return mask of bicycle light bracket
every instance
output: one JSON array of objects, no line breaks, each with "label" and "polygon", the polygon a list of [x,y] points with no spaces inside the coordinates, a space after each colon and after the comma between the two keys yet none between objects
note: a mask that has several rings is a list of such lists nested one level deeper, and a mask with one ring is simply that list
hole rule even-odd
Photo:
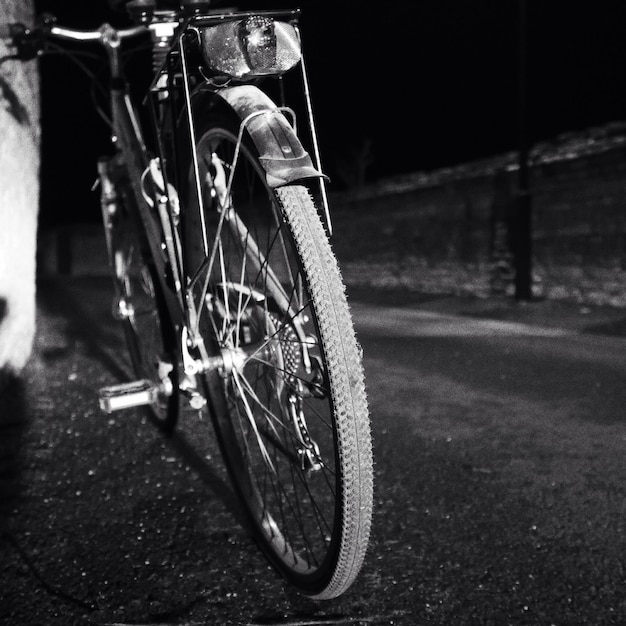
[{"label": "bicycle light bracket", "polygon": [[[209,106],[218,99],[227,105],[242,121],[261,157],[260,162],[265,171],[267,184],[272,189],[309,179],[319,181],[322,202],[328,230],[332,233],[330,214],[324,184],[327,177],[322,172],[311,106],[311,102],[303,56],[300,49],[300,36],[296,26],[290,24],[293,39],[298,41],[298,55],[304,86],[304,92],[315,159],[315,164],[299,139],[294,128],[282,114],[287,108],[279,107],[256,85],[244,82],[232,85],[218,86],[205,77],[205,81],[192,89],[184,32],[179,38],[178,53],[180,57],[189,136],[195,136],[192,106]],[[187,31],[195,35],[198,43],[202,39],[204,31],[211,28],[200,19],[194,21]],[[273,111],[261,120],[252,113]],[[192,159],[197,174],[197,155],[193,154]]]}]

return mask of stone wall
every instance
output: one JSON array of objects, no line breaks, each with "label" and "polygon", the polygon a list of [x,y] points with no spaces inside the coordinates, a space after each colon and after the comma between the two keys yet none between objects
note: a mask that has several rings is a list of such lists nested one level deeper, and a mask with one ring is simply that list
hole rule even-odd
[{"label": "stone wall", "polygon": [[[407,288],[432,292],[488,294],[492,292],[514,294],[512,249],[515,233],[517,170],[516,155],[512,153],[452,168],[391,179],[352,194],[338,194],[331,197],[334,219],[334,244],[348,283],[402,285]],[[530,186],[533,217],[533,293],[539,297],[574,299],[581,302],[626,306],[626,123],[616,123],[603,127],[558,137],[554,141],[536,146],[531,155]]]}]

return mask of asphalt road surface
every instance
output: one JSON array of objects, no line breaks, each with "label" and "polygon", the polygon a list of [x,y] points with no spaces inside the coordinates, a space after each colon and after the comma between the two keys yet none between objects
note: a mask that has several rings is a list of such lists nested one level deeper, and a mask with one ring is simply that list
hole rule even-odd
[{"label": "asphalt road surface", "polygon": [[97,410],[97,388],[122,380],[129,374],[119,330],[109,319],[109,282],[73,280],[41,284],[37,346],[21,385],[11,384],[0,401],[0,625],[124,624],[390,624],[597,625],[626,623],[626,464],[623,457],[626,446],[626,341],[619,336],[580,331],[589,324],[563,322],[557,314],[537,322],[530,304],[524,316],[454,308],[443,298],[405,300],[360,292],[352,297],[354,318],[364,351],[376,457],[376,504],[371,547],[363,573],[345,597],[317,604],[287,589],[261,557],[242,526],[239,510],[225,477],[209,430],[184,419],[180,431],[168,440],[146,421],[139,410],[105,416]]}]

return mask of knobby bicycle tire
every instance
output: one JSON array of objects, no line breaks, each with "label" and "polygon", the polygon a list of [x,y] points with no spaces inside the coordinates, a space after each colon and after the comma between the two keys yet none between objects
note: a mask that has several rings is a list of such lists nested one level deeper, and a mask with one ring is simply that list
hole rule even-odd
[{"label": "knobby bicycle tire", "polygon": [[[184,245],[188,269],[197,271],[194,299],[199,312],[198,325],[211,352],[227,356],[232,363],[230,371],[206,374],[205,381],[213,408],[212,415],[223,457],[261,548],[285,579],[303,593],[318,599],[336,598],[350,586],[362,567],[369,537],[373,496],[372,448],[361,352],[355,335],[340,272],[310,190],[302,183],[270,190],[254,146],[247,140],[241,147],[236,168],[233,164],[238,127],[226,119],[213,124],[200,122],[197,143],[204,204],[204,218],[195,200],[194,179],[190,176]],[[232,172],[232,188],[227,186]]]}]

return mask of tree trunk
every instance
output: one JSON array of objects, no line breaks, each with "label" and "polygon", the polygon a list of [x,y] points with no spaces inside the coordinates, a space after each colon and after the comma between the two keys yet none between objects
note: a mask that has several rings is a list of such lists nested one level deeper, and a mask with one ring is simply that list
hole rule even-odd
[{"label": "tree trunk", "polygon": [[[38,67],[36,61],[6,60],[0,64],[0,369],[20,373],[30,355],[35,328],[36,237],[39,198],[40,126]],[[29,26],[33,24],[33,0],[0,0],[0,23],[20,22]],[[5,42],[0,41],[0,60],[10,54]]]}]

